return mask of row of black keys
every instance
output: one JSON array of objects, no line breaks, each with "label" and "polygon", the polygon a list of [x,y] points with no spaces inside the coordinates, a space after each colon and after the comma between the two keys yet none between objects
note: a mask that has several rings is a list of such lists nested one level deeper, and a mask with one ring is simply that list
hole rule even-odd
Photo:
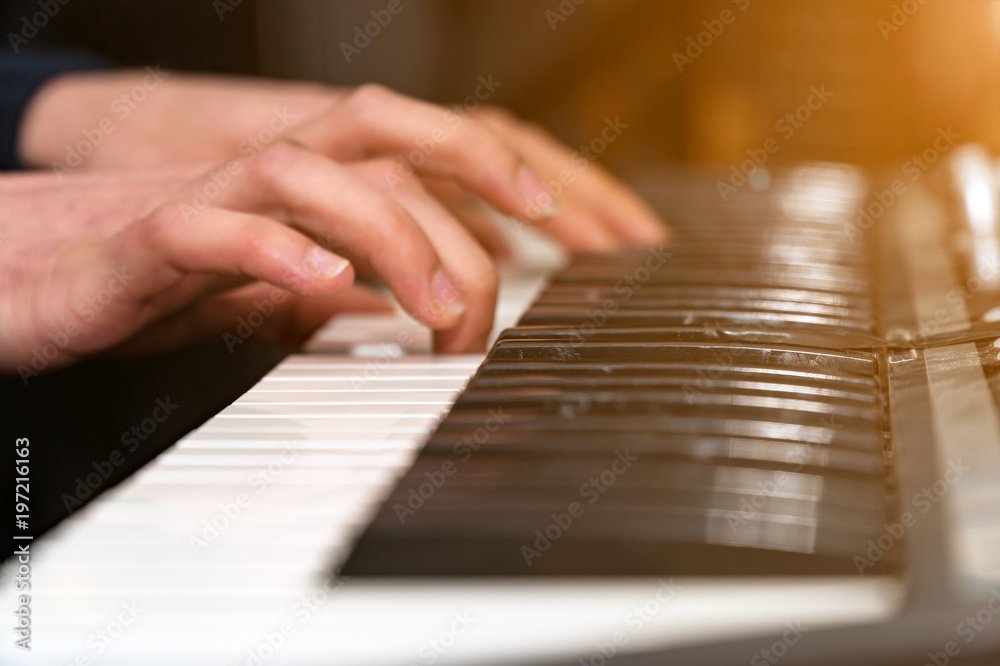
[{"label": "row of black keys", "polygon": [[[836,239],[814,242],[782,233],[742,243],[727,242],[710,246],[698,234],[683,236],[662,261],[656,252],[580,258],[556,276],[518,326],[505,333],[360,540],[343,572],[356,575],[740,575],[853,574],[885,523],[887,499],[878,354],[862,350],[876,328],[863,252]],[[894,566],[888,557],[870,563],[869,571]]]}]

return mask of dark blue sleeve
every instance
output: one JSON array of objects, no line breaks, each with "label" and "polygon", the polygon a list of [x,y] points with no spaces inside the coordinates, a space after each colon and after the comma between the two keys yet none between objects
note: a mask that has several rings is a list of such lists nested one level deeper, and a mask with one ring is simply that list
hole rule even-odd
[{"label": "dark blue sleeve", "polygon": [[65,72],[103,69],[112,66],[111,62],[95,54],[76,52],[53,52],[33,54],[25,53],[13,54],[0,54],[0,171],[23,168],[17,157],[17,138],[23,114],[32,96],[48,79]]}]

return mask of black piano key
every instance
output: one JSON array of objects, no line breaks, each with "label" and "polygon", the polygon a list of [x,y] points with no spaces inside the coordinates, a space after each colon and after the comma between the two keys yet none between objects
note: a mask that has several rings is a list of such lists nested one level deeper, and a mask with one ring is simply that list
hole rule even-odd
[{"label": "black piano key", "polygon": [[820,400],[851,405],[864,404],[870,407],[877,404],[878,396],[874,386],[859,390],[826,382],[802,383],[797,384],[785,381],[777,381],[747,373],[735,376],[712,376],[689,373],[679,376],[656,377],[616,376],[589,376],[549,373],[542,376],[521,373],[509,375],[478,377],[469,383],[462,398],[494,402],[521,395],[546,396],[559,396],[572,395],[574,400],[589,400],[592,396],[614,391],[614,395],[625,394],[631,397],[642,391],[651,392],[655,391],[655,395],[681,393],[691,404],[698,394],[747,394]]},{"label": "black piano key", "polygon": [[[749,464],[754,462],[788,464],[806,469],[830,469],[879,476],[884,472],[884,453],[874,445],[868,450],[841,447],[837,444],[819,444],[785,440],[732,436],[644,432],[628,432],[628,447],[638,455],[663,455],[722,464],[730,462]],[[619,439],[621,431],[557,431],[542,429],[535,431],[499,429],[491,433],[473,428],[440,429],[431,436],[424,449],[427,454],[451,454],[463,460],[477,452],[495,450],[517,454],[528,453],[584,453],[607,452]]]},{"label": "black piano key", "polygon": [[703,409],[712,410],[722,415],[732,414],[734,418],[765,418],[777,412],[799,412],[803,421],[815,420],[822,416],[832,420],[838,420],[846,427],[855,422],[868,423],[877,422],[881,416],[869,406],[831,399],[819,400],[736,391],[651,391],[647,389],[627,389],[615,391],[565,392],[523,390],[512,390],[500,400],[495,394],[481,395],[475,391],[467,391],[454,403],[453,412],[474,412],[468,417],[474,419],[491,408],[502,408],[509,416],[548,415],[560,418],[574,418],[584,415],[624,415],[642,418],[646,415],[694,414]]},{"label": "black piano key", "polygon": [[871,313],[860,309],[805,301],[760,298],[750,294],[739,295],[713,294],[686,294],[674,295],[667,293],[654,294],[637,292],[626,300],[625,295],[593,290],[564,290],[543,295],[535,302],[533,307],[555,307],[591,310],[595,307],[613,308],[617,311],[624,310],[635,310],[670,311],[682,309],[763,312],[820,316],[835,319],[854,320],[868,322],[872,319]]},{"label": "black piano key", "polygon": [[[493,576],[706,576],[857,576],[857,568],[850,559],[841,555],[790,551],[777,548],[712,543],[707,539],[693,543],[600,536],[586,539],[568,531],[553,541],[526,541],[518,538],[484,538],[476,533],[440,533],[430,530],[408,530],[395,527],[372,526],[358,543],[340,573],[347,576],[384,576],[388,575],[470,577]],[[865,573],[891,572],[895,549]],[[763,543],[782,542],[772,531],[772,538]]]},{"label": "black piano key", "polygon": [[636,383],[665,381],[671,386],[677,381],[689,381],[692,386],[702,386],[717,379],[724,380],[778,381],[818,387],[831,386],[841,390],[867,392],[878,391],[878,376],[845,371],[843,366],[834,368],[834,362],[823,357],[819,359],[808,358],[796,368],[798,358],[793,354],[775,363],[771,355],[750,358],[740,355],[740,364],[736,366],[736,355],[723,353],[694,359],[679,352],[677,360],[660,362],[579,362],[567,363],[562,360],[491,360],[481,367],[470,383],[478,385],[482,382],[503,382],[507,379],[549,381],[565,380],[569,382],[632,381]]},{"label": "black piano key", "polygon": [[604,491],[612,487],[657,489],[676,488],[715,490],[741,494],[750,494],[775,486],[774,494],[808,500],[821,500],[862,510],[875,509],[881,496],[880,478],[868,475],[830,470],[823,474],[806,472],[801,465],[789,463],[724,464],[686,459],[656,454],[641,456],[623,441],[617,448],[599,453],[545,454],[512,454],[495,449],[470,456],[460,463],[452,454],[427,454],[420,457],[407,473],[396,490],[406,493],[413,483],[422,484],[430,475],[453,464],[456,470],[439,488],[474,490],[477,486],[486,491],[510,490],[508,498],[515,499],[522,493],[563,490],[588,496],[581,488],[592,480],[601,492],[590,493],[595,501],[603,501]]},{"label": "black piano key", "polygon": [[868,297],[824,291],[784,288],[750,287],[735,285],[644,285],[641,291],[633,291],[630,296],[624,289],[616,290],[605,282],[550,284],[539,296],[536,303],[563,303],[586,302],[602,303],[608,300],[623,301],[628,297],[634,301],[674,298],[681,299],[726,299],[774,301],[784,303],[821,305],[871,316],[872,302]]},{"label": "black piano key", "polygon": [[778,328],[795,330],[844,331],[859,333],[870,333],[874,324],[869,320],[855,320],[846,318],[759,310],[716,309],[689,307],[644,309],[628,307],[608,311],[591,307],[565,306],[533,306],[520,318],[519,325],[527,326],[543,324],[598,328],[608,325],[615,326],[659,326],[684,325],[696,327],[715,325],[729,325],[758,328],[766,330]]},{"label": "black piano key", "polygon": [[641,343],[725,342],[760,343],[776,346],[810,346],[824,348],[855,349],[868,349],[882,342],[869,332],[849,333],[839,329],[790,330],[724,322],[707,322],[698,326],[618,326],[585,324],[572,326],[560,325],[524,325],[504,330],[497,340],[549,340],[553,345],[565,340],[595,342],[611,341]]},{"label": "black piano key", "polygon": [[790,367],[808,371],[812,369],[837,373],[872,376],[876,374],[876,357],[869,353],[807,349],[777,349],[756,345],[722,345],[689,343],[669,344],[618,342],[572,342],[556,345],[546,341],[499,341],[489,355],[488,361],[548,360],[571,364],[582,362],[605,362],[611,365],[622,363],[646,363],[686,361],[703,364],[705,368],[726,367],[749,367],[748,363],[766,367]]},{"label": "black piano key", "polygon": [[[806,419],[795,413],[762,414],[775,420],[754,419],[749,415],[730,415],[720,417],[710,408],[691,411],[701,415],[683,414],[638,418],[613,415],[582,415],[564,419],[540,418],[536,415],[504,414],[503,428],[513,430],[546,431],[569,433],[585,430],[618,431],[623,441],[633,433],[655,433],[677,435],[702,434],[710,436],[764,438],[814,444],[833,445],[869,451],[881,445],[879,425],[872,423],[867,427],[830,420],[828,425],[821,425],[822,418]],[[472,416],[464,412],[457,412],[439,427],[445,431],[455,428],[478,427],[483,421],[480,414]],[[787,416],[790,421],[780,421],[781,416]]]}]

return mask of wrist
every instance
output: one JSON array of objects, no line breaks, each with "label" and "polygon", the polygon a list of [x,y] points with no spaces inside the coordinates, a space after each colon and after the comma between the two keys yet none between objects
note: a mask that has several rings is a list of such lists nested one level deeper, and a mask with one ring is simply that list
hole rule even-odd
[{"label": "wrist", "polygon": [[35,93],[25,108],[20,125],[16,150],[20,162],[28,168],[48,167],[65,159],[68,148],[79,135],[79,119],[85,114],[79,105],[77,77],[87,75],[63,74],[47,80]]}]

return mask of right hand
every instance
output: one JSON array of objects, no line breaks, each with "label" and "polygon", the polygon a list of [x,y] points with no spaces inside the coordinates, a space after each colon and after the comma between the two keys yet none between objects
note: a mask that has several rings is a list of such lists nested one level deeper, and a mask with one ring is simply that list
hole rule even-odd
[{"label": "right hand", "polygon": [[[442,125],[445,110],[374,87],[364,87],[259,153],[235,156],[211,168],[179,167],[166,176],[106,174],[98,198],[81,196],[79,175],[59,183],[55,176],[33,176],[33,189],[7,184],[7,196],[22,204],[6,207],[14,222],[0,251],[0,311],[7,313],[0,327],[0,368],[10,371],[26,363],[58,333],[79,328],[49,361],[52,368],[113,348],[142,349],[144,341],[165,339],[156,329],[175,331],[169,340],[176,345],[222,332],[234,326],[233,303],[245,305],[276,289],[291,296],[280,323],[291,328],[320,326],[318,303],[344,292],[353,283],[354,267],[374,270],[409,313],[436,331],[435,349],[447,352],[482,350],[492,324],[497,282],[494,264],[468,228],[422,186],[423,178],[449,184],[484,201],[500,213],[542,223],[555,211],[538,209],[548,196],[539,178],[510,143],[472,117],[452,127]],[[80,322],[80,306],[108,290],[115,274],[128,277],[93,322]],[[439,136],[421,159],[410,158],[420,141]],[[73,209],[86,199],[94,208],[87,223]],[[64,220],[53,234],[53,215]]]}]

